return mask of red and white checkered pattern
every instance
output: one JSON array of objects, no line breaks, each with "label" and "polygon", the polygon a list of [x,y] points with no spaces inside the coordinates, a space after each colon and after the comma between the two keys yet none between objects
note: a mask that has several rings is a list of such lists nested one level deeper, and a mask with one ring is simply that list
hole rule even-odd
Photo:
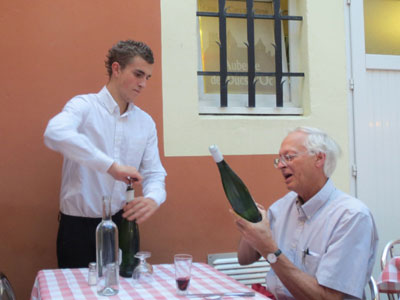
[{"label": "red and white checkered pattern", "polygon": [[380,292],[385,293],[400,293],[400,257],[393,257],[386,265],[380,276],[380,277],[377,282],[378,288]]},{"label": "red and white checkered pattern", "polygon": [[[88,269],[65,269],[43,270],[39,271],[35,281],[31,296],[31,300],[67,299],[106,299],[97,295],[95,286],[89,286],[87,278]],[[134,282],[133,279],[120,277],[119,293],[116,296],[108,297],[112,299],[158,300],[167,299],[185,299],[184,297],[176,295],[176,287],[173,264],[164,264],[160,265],[154,265],[153,283],[139,284]],[[189,289],[189,293],[210,293],[233,292],[252,291],[251,289],[206,264],[200,263],[194,263],[192,267],[192,276]],[[270,299],[258,293],[257,293],[253,300]],[[249,298],[235,297],[235,299],[247,299]]]}]

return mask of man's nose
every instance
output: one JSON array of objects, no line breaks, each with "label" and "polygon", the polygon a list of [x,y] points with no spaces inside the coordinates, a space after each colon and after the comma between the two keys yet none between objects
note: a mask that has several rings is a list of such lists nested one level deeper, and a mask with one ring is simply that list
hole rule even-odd
[{"label": "man's nose", "polygon": [[277,167],[279,169],[281,169],[287,167],[286,163],[281,160],[279,160]]},{"label": "man's nose", "polygon": [[144,79],[139,82],[139,86],[142,88],[145,88],[147,83],[147,81],[148,80]]}]

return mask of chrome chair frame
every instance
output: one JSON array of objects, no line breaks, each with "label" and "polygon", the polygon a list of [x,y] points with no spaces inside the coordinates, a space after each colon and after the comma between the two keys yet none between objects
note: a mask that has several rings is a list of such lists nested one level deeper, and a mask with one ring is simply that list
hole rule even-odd
[{"label": "chrome chair frame", "polygon": [[6,276],[1,271],[0,273],[0,300],[16,300],[15,295],[13,290],[11,284]]},{"label": "chrome chair frame", "polygon": [[[386,244],[382,253],[381,262],[381,271],[383,271],[388,261],[395,256],[395,253],[394,249],[396,245],[398,245],[400,250],[400,239],[396,239],[391,241]],[[389,300],[395,300],[400,299],[400,293],[387,293],[387,296]]]},{"label": "chrome chair frame", "polygon": [[369,281],[368,280],[368,284],[370,295],[370,297],[365,298],[367,299],[376,300],[380,300],[380,297],[378,287],[376,282],[372,275]]}]

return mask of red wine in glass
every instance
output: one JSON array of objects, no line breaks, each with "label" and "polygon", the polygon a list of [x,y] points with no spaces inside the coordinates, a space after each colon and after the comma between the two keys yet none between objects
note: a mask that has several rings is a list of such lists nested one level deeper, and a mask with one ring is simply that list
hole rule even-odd
[{"label": "red wine in glass", "polygon": [[190,281],[190,277],[181,277],[176,279],[177,285],[179,290],[184,291],[186,291],[188,287]]}]

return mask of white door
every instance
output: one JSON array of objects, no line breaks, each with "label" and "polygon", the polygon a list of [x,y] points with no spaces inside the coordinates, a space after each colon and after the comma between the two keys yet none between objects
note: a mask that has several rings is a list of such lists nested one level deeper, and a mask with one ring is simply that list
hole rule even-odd
[{"label": "white door", "polygon": [[[352,125],[351,132],[354,172],[355,176],[351,186],[353,194],[367,204],[373,213],[378,229],[380,239],[377,259],[374,272],[375,279],[379,274],[380,268],[380,259],[383,247],[390,240],[400,238],[400,55],[378,55],[366,54],[364,23],[364,3],[360,0],[345,0],[347,19],[347,43],[348,63],[350,116]],[[397,1],[399,6],[400,13],[400,1]]]}]

